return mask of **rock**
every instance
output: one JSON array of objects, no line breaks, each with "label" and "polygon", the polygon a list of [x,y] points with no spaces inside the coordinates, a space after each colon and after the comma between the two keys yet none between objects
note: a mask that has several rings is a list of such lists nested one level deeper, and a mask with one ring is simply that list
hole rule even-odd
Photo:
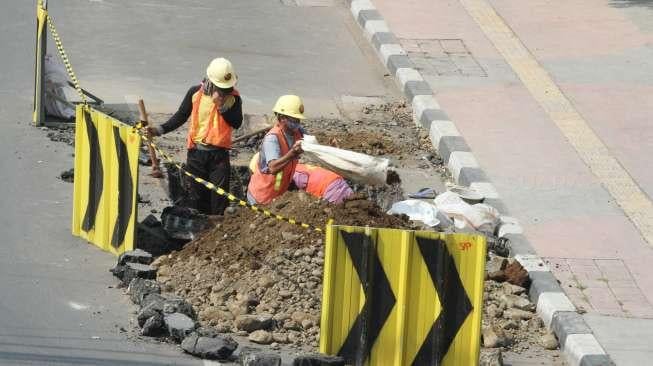
[{"label": "rock", "polygon": [[506,281],[510,283],[527,289],[530,284],[530,279],[527,272],[519,262],[515,260],[511,263],[507,265],[504,271]]},{"label": "rock", "polygon": [[301,236],[300,234],[296,234],[289,232],[283,231],[282,230],[281,235],[284,241],[293,241],[301,238]]},{"label": "rock", "polygon": [[164,319],[163,315],[160,313],[156,313],[146,320],[143,325],[141,331],[141,335],[151,337],[156,337],[165,336],[167,333],[167,328]]},{"label": "rock", "polygon": [[284,333],[274,332],[272,333],[272,337],[274,341],[275,342],[284,344],[289,342],[288,337],[288,335]]},{"label": "rock", "polygon": [[291,319],[296,322],[300,324],[305,320],[307,319],[311,319],[312,318],[310,314],[304,312],[298,311],[291,313]]},{"label": "rock", "polygon": [[204,359],[219,360],[227,360],[238,347],[238,343],[228,336],[224,336],[216,335],[212,337],[200,336],[198,332],[194,332],[185,338],[181,344],[182,349],[186,352],[193,355]]},{"label": "rock", "polygon": [[343,358],[338,356],[330,356],[318,354],[314,354],[310,355],[303,355],[296,357],[293,361],[292,365],[295,366],[344,366],[345,362]]},{"label": "rock", "polygon": [[170,336],[175,342],[179,343],[189,334],[194,330],[196,326],[195,321],[186,315],[181,313],[173,313],[171,314],[164,314],[164,320],[166,325]]},{"label": "rock", "polygon": [[137,278],[155,280],[156,278],[156,270],[149,265],[137,263],[126,263],[122,268],[122,276],[115,275],[120,278],[121,278],[123,285],[127,286],[133,279]]},{"label": "rock", "polygon": [[201,319],[206,320],[213,320],[220,321],[225,320],[229,321],[234,320],[233,315],[228,311],[221,310],[220,308],[213,306],[209,306],[203,310],[198,314]]},{"label": "rock", "polygon": [[489,272],[485,275],[487,279],[492,280],[498,282],[502,282],[506,281],[506,276],[504,271],[503,270],[499,270],[501,271]]},{"label": "rock", "polygon": [[556,337],[553,333],[548,333],[540,337],[540,343],[545,349],[549,350],[553,350],[558,348],[558,341]]},{"label": "rock", "polygon": [[503,366],[502,353],[500,349],[481,349],[479,364],[479,366]]},{"label": "rock", "polygon": [[270,275],[264,275],[260,277],[258,281],[258,285],[263,288],[269,288],[273,286],[276,282],[276,280]]},{"label": "rock", "polygon": [[532,318],[533,317],[533,313],[527,311],[521,310],[520,309],[510,308],[511,309],[506,309],[503,313],[503,317],[507,319],[518,320],[527,320]]},{"label": "rock", "polygon": [[500,297],[501,302],[505,303],[507,308],[516,308],[521,310],[530,311],[535,311],[535,305],[531,303],[528,299],[515,295],[502,294]]},{"label": "rock", "polygon": [[488,348],[492,348],[503,347],[508,345],[508,340],[505,334],[502,330],[496,330],[492,327],[485,327],[482,331],[483,347]]},{"label": "rock", "polygon": [[146,296],[150,294],[161,294],[161,287],[156,281],[139,278],[136,278],[131,281],[126,292],[130,295],[130,299],[136,304],[141,304]]},{"label": "rock", "polygon": [[69,183],[73,183],[74,181],[74,168],[72,168],[66,171],[62,171],[60,174],[60,179],[64,181]]},{"label": "rock", "polygon": [[499,256],[492,254],[490,254],[490,259],[486,262],[486,266],[485,269],[487,274],[491,273],[501,271],[505,269],[508,263],[508,262],[507,258]]},{"label": "rock", "polygon": [[123,279],[125,270],[125,266],[123,265],[116,265],[116,266],[110,269],[109,272],[110,272],[116,277],[121,280]]},{"label": "rock", "polygon": [[265,330],[257,330],[249,334],[248,339],[253,342],[255,343],[262,344],[269,344],[273,341],[272,335],[271,333]]},{"label": "rock", "polygon": [[501,317],[503,310],[501,310],[498,306],[494,304],[489,304],[491,305],[486,306],[486,312],[487,314],[489,319],[493,319],[496,318]]},{"label": "rock", "polygon": [[528,329],[533,332],[537,331],[540,329],[544,326],[543,320],[539,317],[534,317],[529,320],[528,321]]},{"label": "rock", "polygon": [[305,319],[301,322],[302,328],[307,329],[308,329],[314,326],[314,323],[312,319],[307,319],[309,318]]},{"label": "rock", "polygon": [[281,290],[280,292],[279,290],[279,295],[282,299],[286,299],[292,296],[292,293],[290,291],[286,290]]},{"label": "rock", "polygon": [[157,294],[151,294],[146,296],[141,305],[142,306],[137,315],[137,321],[139,326],[143,327],[146,321],[154,315],[162,313],[163,307],[163,303],[166,299]]},{"label": "rock", "polygon": [[185,300],[181,298],[172,298],[170,299],[166,299],[163,303],[162,311],[166,314],[179,313],[183,314],[196,321],[197,317],[192,305]]},{"label": "rock", "polygon": [[245,304],[241,302],[228,302],[227,307],[231,313],[234,317],[237,317],[241,315],[245,315],[249,313],[250,312],[249,307]]},{"label": "rock", "polygon": [[289,319],[284,322],[283,328],[289,330],[301,330],[301,326],[295,321],[291,319]]},{"label": "rock", "polygon": [[257,306],[260,302],[260,300],[257,295],[253,293],[249,293],[243,294],[239,293],[237,296],[238,301],[243,304],[244,304],[249,307],[253,307]]},{"label": "rock", "polygon": [[265,330],[269,329],[274,326],[275,322],[270,314],[260,314],[258,315],[241,315],[236,318],[234,324],[237,329],[245,331],[249,333],[259,330]]},{"label": "rock", "polygon": [[129,251],[125,252],[119,256],[118,261],[118,265],[125,265],[128,263],[132,263],[143,264],[148,265],[152,263],[154,259],[151,254],[141,249],[135,249],[137,250]]},{"label": "rock", "polygon": [[281,357],[278,355],[267,353],[253,351],[255,352],[251,352],[241,353],[239,361],[241,366],[281,366],[282,362]]},{"label": "rock", "polygon": [[503,282],[505,283],[502,283],[502,289],[505,294],[514,295],[520,295],[524,293],[525,293],[526,289],[520,286],[517,286],[507,282]]},{"label": "rock", "polygon": [[519,329],[520,327],[520,325],[514,320],[510,320],[506,322],[502,325],[502,327],[503,329],[508,330],[515,329]]}]

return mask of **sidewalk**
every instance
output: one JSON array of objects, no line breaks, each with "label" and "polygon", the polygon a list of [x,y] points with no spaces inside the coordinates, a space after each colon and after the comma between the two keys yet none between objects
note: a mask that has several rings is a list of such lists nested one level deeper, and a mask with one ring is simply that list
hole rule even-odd
[{"label": "sidewalk", "polygon": [[[618,365],[646,364],[653,355],[653,285],[653,243],[646,242],[652,228],[638,224],[639,216],[633,214],[631,203],[619,190],[640,189],[644,192],[632,199],[637,207],[650,207],[650,197],[653,193],[653,173],[648,156],[653,156],[653,128],[648,118],[653,112],[653,9],[628,1],[614,1],[612,6],[587,0],[554,4],[541,0],[525,3],[496,0],[395,1],[371,0],[435,94],[440,107],[447,113],[468,144],[482,169],[496,188],[509,213],[520,220],[526,237],[548,264],[576,308],[585,312],[584,317],[605,350]],[[493,7],[498,17],[487,16]],[[585,129],[571,130],[572,123]],[[529,52],[520,52],[517,42]],[[606,173],[599,167],[611,165]]]}]

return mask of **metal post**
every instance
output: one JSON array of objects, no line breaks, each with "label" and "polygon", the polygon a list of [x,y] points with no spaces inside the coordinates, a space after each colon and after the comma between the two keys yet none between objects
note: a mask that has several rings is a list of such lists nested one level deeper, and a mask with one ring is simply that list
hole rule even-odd
[{"label": "metal post", "polygon": [[47,0],[37,0],[36,35],[35,58],[34,92],[33,103],[33,123],[37,126],[42,126],[45,121],[45,114],[43,102],[45,95],[45,86],[44,67],[45,57],[47,50],[47,29],[46,25],[47,19]]}]

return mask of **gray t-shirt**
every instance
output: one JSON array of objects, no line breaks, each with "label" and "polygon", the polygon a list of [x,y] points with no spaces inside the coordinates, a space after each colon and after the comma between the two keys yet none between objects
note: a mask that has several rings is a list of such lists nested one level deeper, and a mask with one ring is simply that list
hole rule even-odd
[{"label": "gray t-shirt", "polygon": [[[267,134],[263,139],[260,151],[260,159],[259,163],[262,172],[269,173],[268,165],[270,161],[276,160],[282,157],[281,152],[280,144],[278,140],[276,135],[272,134]],[[292,133],[288,133],[284,132],[289,148],[293,146],[294,142],[294,137]]]}]

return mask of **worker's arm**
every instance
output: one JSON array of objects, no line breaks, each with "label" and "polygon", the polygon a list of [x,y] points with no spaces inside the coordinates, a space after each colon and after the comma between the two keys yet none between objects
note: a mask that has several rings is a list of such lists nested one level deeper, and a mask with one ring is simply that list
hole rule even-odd
[{"label": "worker's arm", "polygon": [[163,124],[159,126],[152,126],[152,129],[155,135],[161,135],[172,131],[178,128],[186,122],[190,116],[192,112],[192,97],[199,87],[195,85],[189,88],[182,102],[177,111],[172,115],[168,121]]},{"label": "worker's arm", "polygon": [[286,154],[279,158],[268,162],[268,167],[270,174],[275,174],[282,170],[287,164],[298,157],[303,151],[301,147],[300,141],[296,141],[291,149]]},{"label": "worker's arm", "polygon": [[225,110],[220,111],[222,115],[225,120],[232,128],[237,129],[241,126],[243,121],[242,104],[242,98],[238,95],[234,95],[235,101],[232,106]]}]

